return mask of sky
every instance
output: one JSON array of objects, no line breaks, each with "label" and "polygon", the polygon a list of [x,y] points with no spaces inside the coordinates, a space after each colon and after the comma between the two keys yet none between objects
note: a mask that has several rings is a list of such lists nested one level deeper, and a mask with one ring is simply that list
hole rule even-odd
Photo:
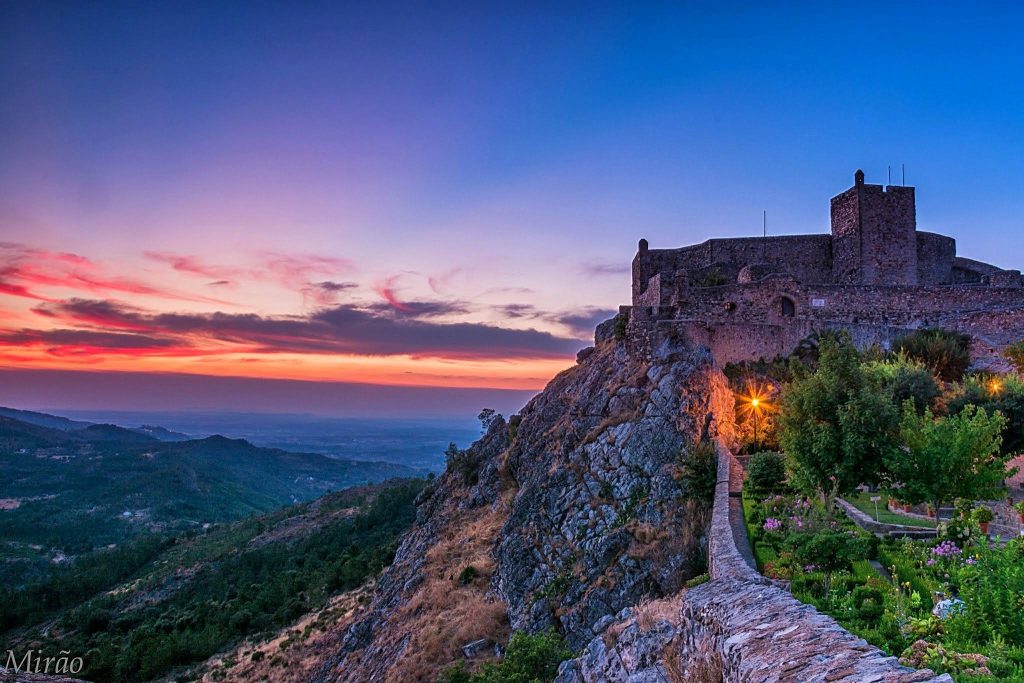
[{"label": "sky", "polygon": [[[1024,10],[1009,3],[863,3],[856,10],[834,3],[231,3],[55,3],[6,0],[0,10],[0,399],[23,407],[130,408],[148,400],[167,410],[208,404],[273,406],[281,387],[306,386],[311,396],[364,395],[352,387],[407,387],[413,405],[464,410],[466,396],[516,401],[543,387],[592,337],[593,327],[629,300],[628,265],[642,236],[656,249],[760,232],[763,210],[771,234],[827,232],[829,198],[852,184],[853,170],[863,167],[869,182],[885,182],[889,166],[917,187],[919,228],[955,236],[961,254],[1005,267],[1023,266],[1024,52],[1018,48]],[[332,400],[295,400],[292,408],[332,411]]]}]

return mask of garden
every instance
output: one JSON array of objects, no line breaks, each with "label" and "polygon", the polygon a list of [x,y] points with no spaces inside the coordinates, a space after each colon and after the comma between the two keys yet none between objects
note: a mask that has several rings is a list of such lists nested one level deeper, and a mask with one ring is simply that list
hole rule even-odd
[{"label": "garden", "polygon": [[[844,333],[814,339],[815,355],[791,360],[785,377],[766,390],[763,376],[753,380],[755,388],[738,391],[747,470],[743,496],[744,521],[760,573],[785,585],[799,599],[830,615],[849,630],[910,666],[951,674],[956,682],[1024,681],[1024,536],[1004,538],[988,533],[993,520],[992,501],[1006,500],[1006,479],[1015,471],[1006,463],[1021,450],[1024,386],[1018,374],[968,374],[969,351],[963,336],[928,329],[898,343],[894,352],[856,349]],[[936,538],[926,540],[880,538],[854,524],[835,503],[841,497],[875,518],[873,496],[878,498],[880,522],[935,527]],[[938,518],[931,523],[898,512],[911,506],[930,509]],[[744,423],[756,417],[761,424],[744,432]],[[751,396],[759,398],[757,411],[751,410]],[[889,497],[896,512],[886,510]],[[1016,507],[1024,520],[1024,504]]]}]

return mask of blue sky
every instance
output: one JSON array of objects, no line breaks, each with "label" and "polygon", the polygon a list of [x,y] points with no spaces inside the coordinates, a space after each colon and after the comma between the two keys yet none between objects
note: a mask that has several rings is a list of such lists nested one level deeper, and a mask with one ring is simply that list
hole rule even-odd
[{"label": "blue sky", "polygon": [[[151,312],[305,317],[326,301],[307,294],[313,280],[337,282],[352,305],[447,303],[441,322],[535,330],[558,339],[583,339],[577,320],[612,310],[629,299],[626,266],[641,236],[655,247],[678,246],[716,236],[759,234],[764,209],[770,234],[828,230],[828,198],[849,186],[856,167],[877,183],[906,163],[908,183],[918,186],[918,227],[955,236],[962,254],[1010,268],[1024,265],[1020,235],[1024,177],[1024,51],[1018,49],[1024,10],[1010,3],[761,3],[568,3],[552,8],[550,3],[78,3],[6,2],[0,9],[0,228],[16,255],[75,254],[99,274],[86,291],[49,291],[47,299],[92,298]],[[411,361],[401,368],[342,361],[331,379],[392,383],[405,371],[414,383],[473,384],[501,375],[495,386],[536,388],[569,351],[523,367],[518,385],[494,366],[443,370]],[[206,373],[216,362],[155,361],[146,354],[132,366],[88,358],[94,369]],[[42,325],[29,300],[0,294],[0,307],[19,329]],[[258,276],[284,258],[288,276]],[[103,292],[101,281],[133,285]],[[66,356],[45,367],[73,368]],[[275,367],[276,377],[307,378]]]}]

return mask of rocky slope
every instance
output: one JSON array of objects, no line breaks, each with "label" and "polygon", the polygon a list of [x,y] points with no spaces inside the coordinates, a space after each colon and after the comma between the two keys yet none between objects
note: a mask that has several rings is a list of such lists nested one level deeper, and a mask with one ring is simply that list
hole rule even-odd
[{"label": "rocky slope", "polygon": [[707,350],[690,347],[671,335],[652,341],[652,358],[641,360],[613,338],[606,323],[596,348],[581,354],[579,364],[559,375],[515,417],[495,420],[482,439],[452,461],[446,473],[421,495],[415,527],[403,540],[392,565],[382,576],[369,609],[340,634],[337,650],[314,678],[318,681],[432,681],[442,667],[461,657],[487,658],[506,641],[510,630],[558,630],[578,650],[617,612],[650,598],[675,593],[699,568],[707,517],[689,497],[681,472],[695,441],[731,435],[733,398]]}]

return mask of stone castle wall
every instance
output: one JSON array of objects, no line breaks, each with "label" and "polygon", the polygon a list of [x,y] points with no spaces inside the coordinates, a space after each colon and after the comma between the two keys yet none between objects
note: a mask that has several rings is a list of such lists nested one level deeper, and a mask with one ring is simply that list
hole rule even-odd
[{"label": "stone castle wall", "polygon": [[842,328],[850,330],[858,344],[888,344],[909,331],[926,327],[941,327],[965,332],[974,336],[976,359],[983,366],[1001,366],[1000,348],[1024,336],[1024,291],[1021,273],[957,256],[953,238],[916,230],[915,188],[864,184],[863,172],[856,172],[854,186],[831,199],[831,234],[708,240],[700,244],[678,249],[651,250],[644,239],[633,261],[632,309],[628,311],[638,333],[653,321],[675,320],[680,331],[709,346],[721,362],[787,355],[800,340],[818,330]]},{"label": "stone castle wall", "polygon": [[1024,337],[1024,290],[1018,287],[997,287],[972,285],[923,287],[845,287],[841,285],[805,285],[784,277],[771,277],[758,283],[689,289],[688,296],[673,306],[645,306],[623,307],[623,312],[630,316],[629,343],[639,353],[644,353],[651,328],[672,329],[711,349],[719,363],[789,355],[801,340],[817,331],[846,329],[859,347],[879,344],[887,348],[898,338],[916,329],[935,327],[959,331],[972,336],[974,360],[981,367],[1001,368],[1005,361],[1001,355],[1002,348]]}]

